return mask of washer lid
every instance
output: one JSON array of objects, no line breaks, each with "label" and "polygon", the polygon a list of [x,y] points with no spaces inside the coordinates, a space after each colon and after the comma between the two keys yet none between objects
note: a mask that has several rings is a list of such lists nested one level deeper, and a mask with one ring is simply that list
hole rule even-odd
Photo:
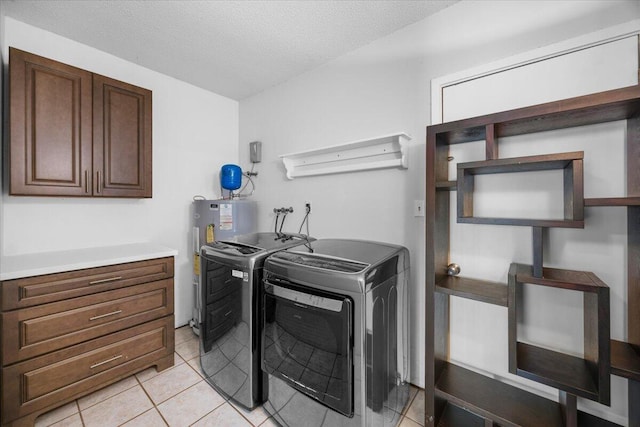
[{"label": "washer lid", "polygon": [[265,249],[257,247],[239,243],[227,241],[218,241],[207,244],[204,248],[205,252],[209,253],[213,251],[218,252],[224,252],[228,254],[237,255],[251,255],[259,252],[263,252]]},{"label": "washer lid", "polygon": [[306,254],[298,252],[279,252],[271,256],[280,259],[285,260],[294,264],[334,271],[348,273],[357,273],[362,271],[369,267],[370,264],[344,259],[312,254]]},{"label": "washer lid", "polygon": [[265,252],[269,253],[301,245],[310,242],[315,241],[315,239],[303,235],[297,234],[265,232],[260,232],[235,236],[230,239],[213,242],[205,246],[205,251],[212,250],[216,252],[223,252],[234,255],[242,255],[247,256],[261,252]]},{"label": "washer lid", "polygon": [[401,246],[380,242],[349,239],[319,239],[307,246],[307,248],[296,248],[291,250],[298,252],[310,252],[316,255],[325,256],[371,265],[376,265],[394,255],[406,249]]}]

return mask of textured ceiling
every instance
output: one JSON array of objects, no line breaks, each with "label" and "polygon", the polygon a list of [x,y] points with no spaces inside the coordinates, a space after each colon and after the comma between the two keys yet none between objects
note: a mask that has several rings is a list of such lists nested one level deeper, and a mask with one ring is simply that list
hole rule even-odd
[{"label": "textured ceiling", "polygon": [[239,100],[267,89],[350,51],[422,19],[456,2],[452,0],[353,1],[349,0],[245,1],[95,0],[1,0],[2,14],[91,46],[119,57],[225,96]]}]

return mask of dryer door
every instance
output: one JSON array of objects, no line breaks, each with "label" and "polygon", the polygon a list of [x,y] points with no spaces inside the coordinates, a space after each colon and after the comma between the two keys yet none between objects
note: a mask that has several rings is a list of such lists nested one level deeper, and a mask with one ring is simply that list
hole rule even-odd
[{"label": "dryer door", "polygon": [[347,416],[353,416],[353,371],[352,348],[353,339],[352,314],[353,303],[349,297],[329,293],[279,280],[276,282],[264,280],[264,303],[263,360],[262,367],[264,371],[281,379],[300,391],[329,407]]}]

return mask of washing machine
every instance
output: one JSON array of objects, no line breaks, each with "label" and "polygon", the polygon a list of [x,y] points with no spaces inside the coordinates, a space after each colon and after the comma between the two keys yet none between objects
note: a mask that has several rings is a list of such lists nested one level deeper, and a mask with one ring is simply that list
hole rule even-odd
[{"label": "washing machine", "polygon": [[200,273],[201,277],[200,352],[201,367],[206,379],[221,395],[250,410],[263,402],[263,374],[260,368],[261,294],[262,265],[267,257],[277,251],[310,244],[314,239],[298,234],[261,232],[236,236],[228,240],[220,240],[202,246],[200,253],[201,265]]},{"label": "washing machine", "polygon": [[257,231],[257,202],[243,199],[223,200],[194,199],[191,207],[192,227],[191,243],[193,248],[192,259],[193,266],[194,304],[192,310],[192,319],[189,324],[196,335],[200,335],[201,312],[202,312],[200,263],[200,250],[203,245],[218,240],[228,240],[237,235],[253,233]]},{"label": "washing machine", "polygon": [[309,245],[274,253],[265,262],[263,277],[263,307],[262,368],[266,375],[264,409],[282,426],[350,426],[393,426],[398,423],[409,396],[408,313],[408,280],[410,271],[408,250],[401,246],[377,242],[341,239],[319,239]]}]

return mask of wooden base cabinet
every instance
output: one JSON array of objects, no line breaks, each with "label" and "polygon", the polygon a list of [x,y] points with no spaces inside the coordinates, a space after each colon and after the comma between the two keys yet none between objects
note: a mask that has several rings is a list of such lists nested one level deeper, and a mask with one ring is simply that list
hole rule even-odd
[{"label": "wooden base cabinet", "polygon": [[[173,257],[159,259],[6,281],[2,283],[2,312],[0,316],[2,333],[1,418],[3,426],[31,426],[38,415],[154,365],[158,371],[173,366],[174,344]],[[61,299],[61,295],[72,296],[78,294],[84,296]]]}]

